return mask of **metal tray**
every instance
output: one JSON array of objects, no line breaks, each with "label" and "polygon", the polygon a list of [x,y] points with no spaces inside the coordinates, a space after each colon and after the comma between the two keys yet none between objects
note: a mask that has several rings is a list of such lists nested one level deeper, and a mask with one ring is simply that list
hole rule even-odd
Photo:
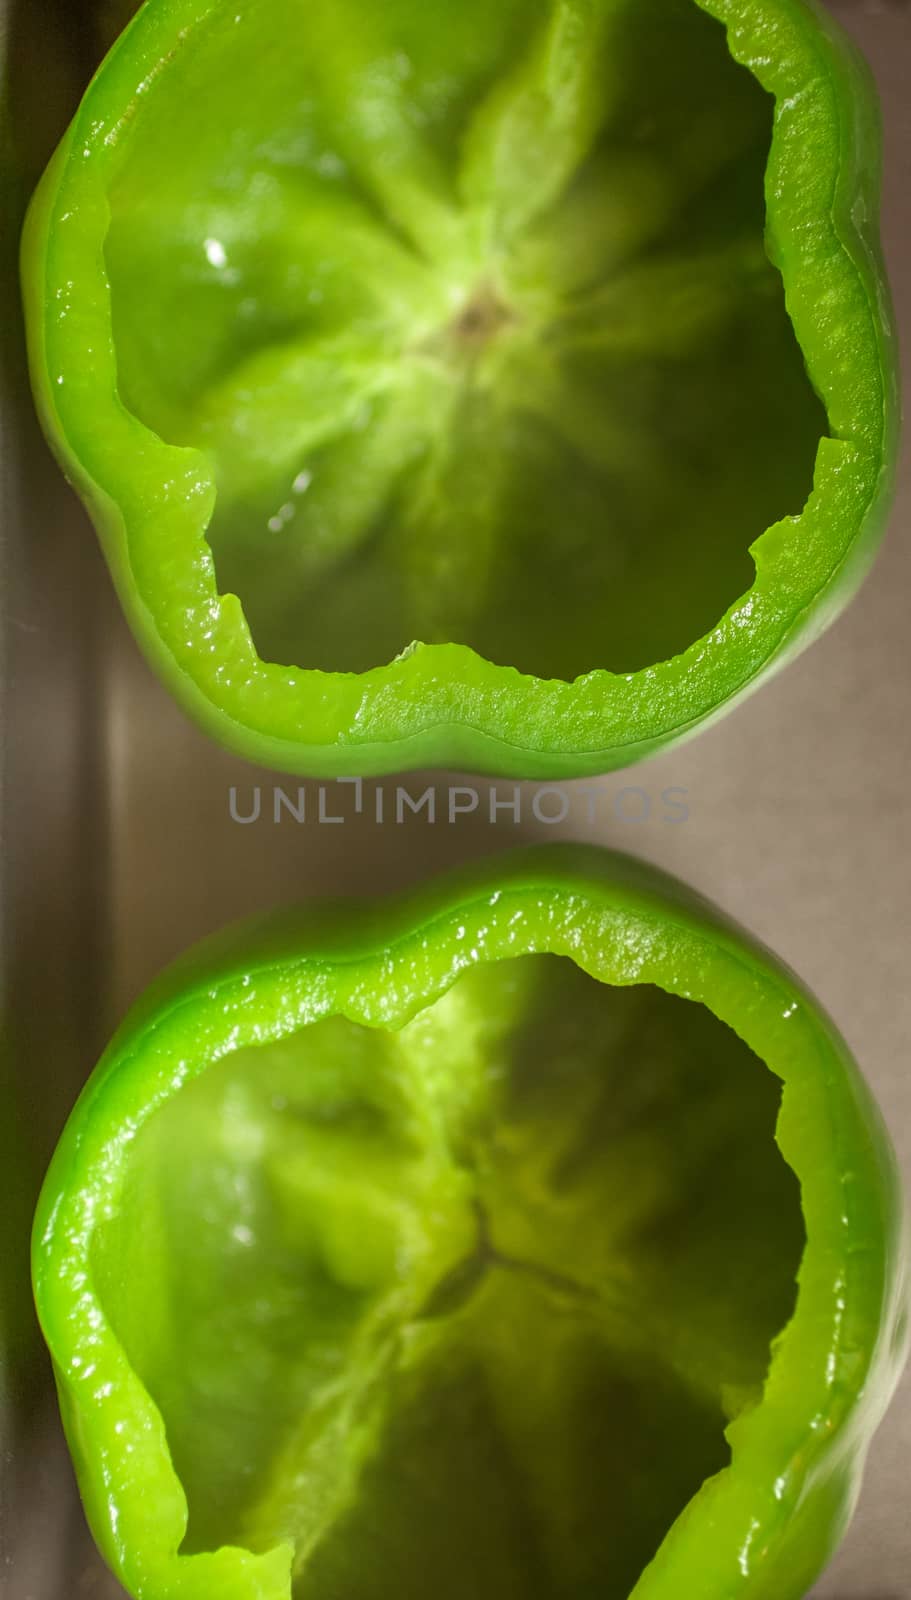
[{"label": "metal tray", "polygon": [[[93,535],[37,434],[28,398],[14,269],[22,205],[74,107],[100,49],[90,0],[0,0],[0,66],[9,121],[0,138],[0,980],[6,1061],[18,1098],[16,1144],[28,1171],[25,1211],[70,1104],[117,1019],[156,970],[179,950],[232,917],[318,893],[379,892],[458,859],[539,837],[592,838],[648,857],[696,884],[793,963],[838,1019],[876,1091],[911,1176],[911,993],[906,976],[911,921],[911,719],[907,595],[911,592],[911,462],[907,460],[888,546],[853,609],[818,646],[722,724],[680,749],[593,784],[514,786],[440,775],[406,781],[414,797],[432,782],[437,796],[436,821],[404,813],[396,821],[395,783],[364,785],[359,812],[351,785],[305,785],[307,821],[273,820],[274,785],[299,802],[295,783],[249,766],[214,745],[189,724],[146,669],[121,619]],[[36,1335],[25,1363],[0,1383],[0,1592],[5,1600],[106,1600],[121,1595],[86,1533],[57,1419],[49,1372]],[[911,1468],[911,1383],[907,1382],[876,1441],[855,1525],[813,1600],[911,1600],[911,1527],[905,1490]],[[881,80],[887,127],[885,234],[900,318],[911,331],[911,10],[905,0],[832,5],[857,36]]]}]

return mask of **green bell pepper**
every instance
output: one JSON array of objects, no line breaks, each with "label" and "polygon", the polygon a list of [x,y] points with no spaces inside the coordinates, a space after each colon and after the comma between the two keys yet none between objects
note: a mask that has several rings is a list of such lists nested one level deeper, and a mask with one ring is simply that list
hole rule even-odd
[{"label": "green bell pepper", "polygon": [[480,863],[397,900],[287,912],[202,947],[156,983],[121,1029],[74,1110],[46,1180],[34,1232],[34,1283],[88,1516],[103,1553],[130,1593],[145,1600],[285,1600],[441,1599],[792,1600],[805,1592],[834,1549],[850,1515],[868,1442],[893,1387],[907,1338],[907,1243],[894,1158],[877,1112],[841,1038],[790,972],[689,892],[639,863],[590,848],[556,846]]},{"label": "green bell pepper", "polygon": [[877,241],[879,126],[869,79],[833,21],[802,0],[413,0],[148,0],[97,74],[33,204],[23,252],[34,389],[50,442],[92,513],[127,616],[154,667],[190,713],[225,744],[274,767],[333,776],[438,764],[534,778],[605,771],[654,750],[716,715],[819,633],[853,593],[878,541],[896,453],[896,357]]}]

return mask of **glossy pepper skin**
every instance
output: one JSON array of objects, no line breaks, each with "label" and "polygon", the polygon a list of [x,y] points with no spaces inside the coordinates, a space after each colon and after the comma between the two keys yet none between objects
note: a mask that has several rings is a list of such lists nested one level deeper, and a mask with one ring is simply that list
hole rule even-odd
[{"label": "glossy pepper skin", "polygon": [[868,73],[824,8],[797,0],[512,0],[505,7],[392,5],[366,23],[362,5],[148,0],[98,73],[34,200],[23,249],[33,386],[49,440],[93,516],[127,617],[150,662],[187,711],[224,744],[279,769],[332,776],[447,765],[527,778],[598,773],[648,754],[715,717],[818,635],[854,593],[879,540],[896,454],[896,357],[878,244],[879,124]]},{"label": "glossy pepper skin", "polygon": [[285,1600],[294,1595],[500,1595],[785,1600],[805,1594],[837,1544],[853,1507],[868,1443],[896,1381],[907,1337],[908,1242],[894,1158],[876,1108],[841,1038],[789,970],[682,886],[633,860],[586,847],[556,846],[480,863],[389,902],[325,904],[236,930],[192,953],[154,985],[121,1028],[74,1110],[45,1183],[34,1232],[34,1284],[86,1509],[102,1552],[128,1590],[143,1600]]}]

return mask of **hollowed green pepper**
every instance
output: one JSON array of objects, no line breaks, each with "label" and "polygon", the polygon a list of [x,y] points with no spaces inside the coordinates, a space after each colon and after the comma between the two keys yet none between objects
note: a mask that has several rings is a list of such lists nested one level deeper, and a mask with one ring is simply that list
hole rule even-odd
[{"label": "hollowed green pepper", "polygon": [[657,748],[715,715],[818,634],[854,591],[878,540],[895,452],[895,356],[877,242],[879,137],[874,92],[836,24],[803,0],[401,0],[148,0],[98,73],[35,199],[25,241],[24,270],[34,388],[50,441],[93,515],[129,621],[155,667],[186,708],[227,745],[276,767],[331,776],[441,763],[529,777],[604,771]]},{"label": "hollowed green pepper", "polygon": [[123,1025],[71,1116],[44,1187],[33,1240],[37,1300],[88,1514],[101,1550],[129,1591],[143,1600],[426,1600],[584,1600],[791,1600],[805,1593],[837,1543],[852,1509],[868,1441],[890,1395],[907,1338],[907,1245],[894,1160],[877,1112],[842,1040],[792,974],[698,899],[639,863],[595,850],[556,846],[474,866],[401,899],[288,913],[203,947],[162,978]]}]

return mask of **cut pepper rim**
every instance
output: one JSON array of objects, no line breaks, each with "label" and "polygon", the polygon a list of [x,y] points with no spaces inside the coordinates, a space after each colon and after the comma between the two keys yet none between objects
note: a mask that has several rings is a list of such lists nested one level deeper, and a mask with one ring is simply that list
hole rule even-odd
[{"label": "cut pepper rim", "polygon": [[221,940],[199,948],[154,985],[116,1036],[70,1118],[45,1184],[34,1228],[34,1271],[39,1312],[54,1361],[64,1415],[88,1465],[82,1488],[96,1540],[132,1592],[161,1600],[209,1591],[240,1600],[288,1600],[293,1547],[286,1543],[258,1556],[233,1545],[202,1554],[177,1555],[187,1524],[187,1501],[169,1460],[163,1419],[131,1367],[93,1288],[91,1244],[95,1224],[114,1210],[134,1139],[143,1123],[192,1077],[237,1048],[280,1038],[323,1016],[340,1015],[368,1026],[394,1028],[440,997],[471,964],[533,953],[566,955],[594,978],[613,985],[649,984],[703,1005],[736,1032],[784,1084],[775,1141],[800,1182],[806,1239],[793,1318],[775,1341],[762,1401],[727,1427],[731,1464],[707,1481],[679,1515],[633,1590],[630,1600],[660,1600],[670,1573],[679,1592],[772,1594],[766,1583],[791,1526],[822,1483],[833,1497],[832,1545],[843,1530],[857,1487],[849,1452],[873,1430],[894,1385],[907,1337],[907,1241],[897,1168],[879,1114],[842,1038],[788,969],[676,883],[639,862],[590,847],[556,846],[514,852],[503,861],[478,864],[389,903],[278,915],[250,932],[235,952]]},{"label": "cut pepper rim", "polygon": [[[834,617],[872,559],[890,489],[897,423],[897,377],[891,316],[877,245],[879,130],[875,99],[863,66],[836,25],[802,0],[693,0],[727,27],[730,52],[774,98],[775,113],[766,178],[768,251],[783,278],[786,305],[812,381],[827,410],[830,432],[819,444],[812,491],[802,514],[781,519],[752,543],[756,579],[709,633],[673,659],[625,675],[597,669],[572,681],[540,679],[488,661],[464,644],[416,644],[388,663],[361,673],[326,672],[267,663],[257,655],[238,597],[219,593],[206,531],[216,499],[211,470],[202,452],[167,444],[124,408],[120,398],[104,247],[109,220],[105,186],[141,95],[154,94],[175,52],[220,9],[219,0],[171,0],[143,8],[100,69],[32,205],[24,242],[24,273],[34,385],[45,424],[64,467],[91,508],[126,613],[147,654],[179,701],[220,740],[246,756],[301,773],[373,775],[407,766],[464,764],[499,775],[533,777],[581,775],[624,764],[695,728],[790,657]],[[86,413],[101,420],[77,446]],[[164,573],[166,600],[153,595]]]}]

